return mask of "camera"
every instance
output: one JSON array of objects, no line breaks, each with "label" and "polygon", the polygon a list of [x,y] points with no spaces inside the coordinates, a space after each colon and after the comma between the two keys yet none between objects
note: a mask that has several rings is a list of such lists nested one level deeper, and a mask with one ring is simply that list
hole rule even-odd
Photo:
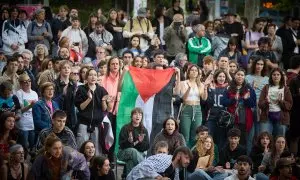
[{"label": "camera", "polygon": [[74,42],[73,45],[75,46],[79,46],[79,42]]}]

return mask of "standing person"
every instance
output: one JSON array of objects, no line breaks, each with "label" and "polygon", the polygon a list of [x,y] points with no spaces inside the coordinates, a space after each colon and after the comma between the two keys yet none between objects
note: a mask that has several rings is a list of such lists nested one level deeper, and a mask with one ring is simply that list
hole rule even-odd
[{"label": "standing person", "polygon": [[10,82],[12,86],[11,89],[13,92],[14,93],[20,89],[20,85],[18,79],[19,77],[17,73],[19,64],[18,59],[17,57],[13,57],[7,61],[6,70],[5,69],[2,73],[2,76],[0,76],[0,83],[2,83],[6,81],[8,81]]},{"label": "standing person", "polygon": [[79,120],[79,124],[77,132],[77,144],[79,147],[87,140],[91,139],[95,142],[96,148],[96,155],[100,154],[101,150],[99,139],[99,126],[102,121],[104,116],[103,112],[111,109],[106,105],[110,100],[107,94],[108,94],[106,90],[102,87],[97,85],[97,72],[93,69],[88,69],[86,73],[86,84],[79,86],[76,92],[75,99],[75,104],[79,111],[77,115]]},{"label": "standing person", "polygon": [[241,144],[246,146],[249,154],[253,144],[249,144],[254,135],[253,120],[253,113],[251,108],[254,108],[256,105],[256,95],[254,90],[245,80],[245,72],[243,69],[239,69],[236,73],[234,78],[231,82],[228,89],[224,93],[223,97],[221,100],[221,104],[226,107],[228,112],[232,114],[234,118],[234,125],[238,127],[242,131],[241,140]]},{"label": "standing person", "polygon": [[173,21],[170,26],[165,28],[163,37],[163,41],[164,39],[167,50],[167,58],[169,62],[170,63],[175,57],[177,53],[185,53],[186,49],[185,43],[186,43],[188,39],[187,32],[183,24],[183,15],[179,14],[175,14],[173,18]]},{"label": "standing person", "polygon": [[8,111],[15,113],[16,117],[16,118],[18,121],[21,115],[21,108],[18,97],[13,93],[12,85],[10,81],[6,81],[0,84],[0,114]]},{"label": "standing person", "polygon": [[213,83],[209,86],[208,93],[207,106],[209,107],[209,111],[207,121],[207,126],[209,130],[210,133],[214,139],[215,142],[219,148],[223,148],[225,144],[226,140],[227,128],[223,128],[218,126],[217,123],[218,118],[220,118],[220,112],[226,108],[220,102],[223,96],[225,90],[227,89],[228,85],[228,78],[226,72],[222,70],[219,70],[214,73],[213,80],[214,78]]},{"label": "standing person", "polygon": [[43,44],[37,44],[35,47],[33,53],[34,51],[34,57],[32,62],[31,60],[32,69],[33,67],[32,71],[33,75],[37,76],[41,71],[41,66],[42,62],[46,59],[49,54],[48,48]]},{"label": "standing person", "polygon": [[121,56],[121,52],[120,51],[124,46],[123,30],[123,26],[124,26],[117,18],[117,10],[115,9],[111,9],[109,12],[109,16],[107,21],[105,24],[105,29],[111,33],[113,37],[112,41],[112,45],[113,49],[112,54],[117,56]]},{"label": "standing person", "polygon": [[243,155],[239,157],[238,156],[237,163],[237,174],[232,175],[224,179],[225,180],[242,180],[240,179],[247,180],[255,180],[255,179],[251,177],[251,173],[252,161],[248,156],[244,155]]},{"label": "standing person", "polygon": [[46,128],[50,128],[51,126],[51,118],[55,110],[59,109],[59,107],[57,103],[53,100],[54,94],[54,84],[50,82],[44,82],[40,87],[41,99],[34,104],[32,108],[33,122],[34,122],[35,132],[37,138],[39,133],[42,129]]},{"label": "standing person", "polygon": [[199,68],[195,65],[193,65],[188,69],[187,74],[187,80],[180,82],[180,96],[182,97],[183,101],[183,105],[182,110],[180,116],[180,131],[183,135],[185,139],[187,146],[192,147],[195,143],[196,132],[195,132],[197,127],[201,125],[202,121],[202,115],[200,103],[200,99],[205,100],[207,99],[207,86],[203,85],[200,81],[201,75],[200,73],[202,73]]},{"label": "standing person", "polygon": [[92,165],[90,169],[91,175],[91,180],[115,180],[115,176],[113,171],[110,167],[110,163],[108,157],[98,156],[94,158],[93,161]]},{"label": "standing person", "polygon": [[1,166],[0,173],[1,180],[16,180],[14,179],[23,180],[27,180],[27,176],[29,172],[29,168],[27,163],[24,162],[24,152],[25,154],[23,147],[19,144],[13,144],[9,149],[10,157],[9,161]]},{"label": "standing person", "polygon": [[284,69],[289,69],[290,67],[290,59],[294,54],[295,49],[300,42],[299,40],[295,41],[291,30],[292,24],[292,18],[291,16],[287,16],[283,19],[283,23],[284,23],[276,32],[276,36],[277,34],[280,38],[281,37],[283,49],[282,56],[282,62],[284,66]]},{"label": "standing person", "polygon": [[78,17],[73,17],[72,20],[72,24],[62,32],[61,37],[68,37],[70,40],[70,45],[73,50],[76,51],[77,60],[75,57],[74,61],[78,61],[80,62],[83,57],[87,54],[88,48],[88,40],[86,35],[82,29],[81,31],[80,25],[80,21]]},{"label": "standing person", "polygon": [[183,10],[180,6],[180,0],[172,0],[172,7],[171,7],[166,11],[166,15],[169,19],[173,19],[174,15],[179,14],[183,15],[182,16],[184,15],[184,11]]},{"label": "standing person", "polygon": [[255,19],[252,27],[247,33],[246,31],[245,44],[245,49],[247,50],[248,58],[248,60],[252,52],[258,49],[258,40],[262,37],[264,36],[263,30],[264,22],[263,18],[258,18],[260,17],[256,18]]},{"label": "standing person", "polygon": [[289,130],[291,135],[290,146],[290,150],[293,154],[297,155],[297,152],[299,155],[298,143],[300,138],[299,127],[299,113],[298,113],[300,106],[300,76],[299,74],[291,80],[289,86],[292,96],[293,101],[293,105],[291,110],[290,125],[290,130]]},{"label": "standing person", "polygon": [[55,100],[59,105],[60,109],[66,112],[68,121],[67,122],[67,126],[74,132],[76,132],[77,121],[77,117],[74,103],[77,84],[70,79],[71,71],[71,65],[70,61],[65,60],[60,62],[60,73],[58,78],[54,81],[55,87],[55,94],[54,98]]},{"label": "standing person", "polygon": [[151,156],[133,168],[129,175],[127,176],[126,180],[134,180],[147,178],[154,179],[158,179],[163,180],[168,179],[172,179],[176,180],[183,179],[183,173],[184,173],[182,169],[186,168],[189,164],[192,158],[192,153],[188,147],[181,146],[176,149],[173,156],[171,155],[166,154],[162,153]]},{"label": "standing person", "polygon": [[[263,57],[259,56],[253,56],[255,57],[251,57],[252,61],[253,61],[250,73],[245,77],[246,80],[251,86],[255,91],[256,95],[256,104],[258,105],[259,98],[262,90],[265,85],[268,84],[269,80],[269,78],[267,75],[267,68],[266,61],[264,61]],[[264,132],[259,130],[259,124],[260,120],[259,115],[259,110],[257,105],[254,109],[253,107],[253,113],[254,115],[253,117],[254,131],[256,137],[260,132]]]},{"label": "standing person", "polygon": [[225,22],[224,24],[225,32],[232,37],[236,38],[237,42],[237,47],[240,51],[242,47],[242,42],[241,42],[243,38],[244,33],[242,24],[241,23],[236,21],[236,19],[237,15],[229,10],[225,16]]},{"label": "standing person", "polygon": [[177,147],[186,145],[185,142],[183,135],[180,133],[179,132],[179,126],[177,122],[174,118],[169,118],[165,120],[163,124],[163,130],[158,134],[156,136],[152,144],[151,152],[153,156],[154,153],[155,155],[155,148],[157,143],[162,141],[166,141],[168,144],[168,153],[172,155]]},{"label": "standing person", "polygon": [[214,28],[215,30],[215,34],[212,38],[212,51],[215,59],[219,59],[218,58],[220,54],[228,45],[228,41],[230,40],[230,36],[225,33],[225,30],[223,25],[221,24]]},{"label": "standing person", "polygon": [[283,45],[282,43],[281,36],[280,38],[277,34],[276,36],[276,25],[272,23],[268,24],[267,29],[268,31],[267,38],[268,36],[271,40],[271,49],[275,55],[276,57],[276,59],[279,63],[281,68],[282,64],[282,61],[281,61],[283,49]]},{"label": "standing person", "polygon": [[83,30],[88,38],[89,36],[93,31],[94,33],[95,27],[95,25],[98,20],[98,18],[96,14],[97,13],[91,13],[89,17],[89,18],[88,22],[86,26]]},{"label": "standing person", "polygon": [[284,76],[282,70],[278,68],[271,70],[269,81],[269,84],[264,86],[260,95],[258,105],[261,110],[260,119],[260,131],[262,132],[266,131],[275,136],[285,136],[287,129],[290,124],[290,114],[289,114],[293,104],[293,101],[291,93],[289,89],[285,84]]},{"label": "standing person", "polygon": [[139,8],[137,12],[137,17],[128,20],[123,30],[123,37],[126,38],[130,38],[134,35],[138,35],[141,36],[140,46],[142,51],[144,51],[149,48],[148,44],[151,39],[152,39],[154,34],[151,22],[147,19],[146,18],[147,12],[146,8]]},{"label": "standing person", "polygon": [[111,53],[113,49],[112,44],[113,40],[113,36],[110,32],[106,30],[104,26],[106,24],[102,23],[104,22],[98,21],[95,23],[95,27],[94,31],[89,34],[89,38],[93,41],[96,47],[101,47],[105,48],[105,50],[109,51]]},{"label": "standing person", "polygon": [[158,5],[155,9],[154,15],[155,15],[154,19],[152,21],[153,30],[154,30],[161,42],[161,44],[164,48],[166,51],[166,46],[165,42],[163,38],[164,34],[164,29],[168,27],[172,22],[170,18],[169,20],[169,17],[165,16],[166,12],[166,7],[163,5]]},{"label": "standing person", "polygon": [[34,50],[38,43],[39,44],[43,44],[49,49],[50,49],[50,45],[53,37],[51,27],[49,23],[45,20],[45,10],[43,9],[37,9],[34,14],[35,18],[28,26],[27,30],[28,44],[28,49],[32,51]]},{"label": "standing person", "polygon": [[18,141],[24,148],[28,149],[32,149],[34,145],[35,141],[34,123],[33,121],[32,108],[34,104],[38,101],[38,96],[36,92],[31,89],[31,81],[28,75],[27,74],[23,74],[19,76],[19,80],[21,87],[20,91],[19,89],[16,94],[19,100],[21,107],[21,116],[20,120],[16,122],[16,126],[19,130],[19,136]]},{"label": "standing person", "polygon": [[188,58],[191,63],[196,64],[201,67],[203,66],[203,57],[207,55],[211,52],[211,44],[209,40],[205,37],[205,28],[203,25],[199,24],[194,28],[194,29],[196,33],[196,36],[188,40],[187,45]]},{"label": "standing person", "polygon": [[238,49],[238,40],[237,42],[236,38],[231,37],[228,42],[227,47],[223,50],[221,51],[218,57],[219,60],[221,56],[222,57],[227,57],[230,59],[228,60],[233,60],[237,62],[241,68],[245,68],[247,67],[247,63],[246,62],[242,62],[242,55],[240,51]]},{"label": "standing person", "polygon": [[119,151],[117,155],[119,160],[126,162],[126,169],[124,172],[125,175],[128,175],[131,170],[137,165],[144,160],[143,153],[143,152],[148,150],[149,148],[149,137],[147,129],[144,127],[143,122],[143,114],[142,109],[138,108],[136,108],[131,111],[131,121],[127,124],[122,127],[119,136],[119,147],[120,145]]},{"label": "standing person", "polygon": [[75,150],[69,147],[63,145],[60,139],[54,134],[51,134],[46,138],[44,147],[42,153],[37,157],[33,163],[32,167],[29,174],[29,180],[42,180],[40,179],[47,180],[60,179],[65,180],[70,179],[73,171],[81,171],[84,175],[82,180],[90,180],[90,174],[88,166],[83,155]]},{"label": "standing person", "polygon": [[15,7],[12,7],[10,11],[10,18],[5,21],[4,20],[3,27],[1,30],[2,37],[3,47],[2,47],[5,54],[10,56],[17,52],[21,53],[25,48],[25,43],[27,43],[28,39],[27,40],[26,25],[22,21],[18,19],[19,9]]},{"label": "standing person", "polygon": [[143,55],[144,51],[141,48],[141,44],[140,46],[141,41],[141,37],[138,35],[134,35],[130,38],[128,46],[123,49],[122,54],[124,54],[124,52],[129,51],[131,51],[132,52],[134,56],[139,56]]}]

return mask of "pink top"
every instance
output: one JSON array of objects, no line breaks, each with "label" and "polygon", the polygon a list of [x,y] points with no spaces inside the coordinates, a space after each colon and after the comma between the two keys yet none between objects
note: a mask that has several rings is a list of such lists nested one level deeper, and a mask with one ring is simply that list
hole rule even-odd
[{"label": "pink top", "polygon": [[49,101],[45,103],[47,104],[47,105],[50,109],[50,113],[52,116],[54,109],[53,111],[52,101]]},{"label": "pink top", "polygon": [[[118,86],[119,80],[120,78],[119,73],[115,75],[116,74],[110,73],[110,75],[108,76],[104,76],[103,81],[103,86],[106,90],[108,93],[108,95],[114,97],[115,99],[117,95],[117,101],[115,109],[113,113],[114,114],[116,114],[118,107],[120,94],[118,92]],[[113,103],[114,103],[114,101],[110,102]],[[112,103],[112,107],[113,109],[113,105]]]}]

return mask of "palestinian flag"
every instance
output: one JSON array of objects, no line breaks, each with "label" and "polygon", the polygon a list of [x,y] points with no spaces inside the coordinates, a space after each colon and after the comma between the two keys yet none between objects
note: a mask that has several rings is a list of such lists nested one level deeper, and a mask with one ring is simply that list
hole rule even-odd
[{"label": "palestinian flag", "polygon": [[[156,134],[151,133],[152,129],[157,129],[160,131],[162,127],[161,125],[166,118],[172,116],[171,108],[173,92],[173,88],[175,83],[174,69],[171,68],[163,70],[147,69],[138,68],[130,66],[128,72],[126,72],[123,78],[120,103],[119,104],[117,116],[116,137],[116,147],[115,151],[118,152],[119,145],[118,140],[120,131],[123,126],[131,121],[130,116],[132,111],[135,107],[139,107],[143,109],[144,116],[143,119],[144,125],[147,129],[149,134],[149,138],[153,140]],[[157,127],[154,125],[158,124]]]}]

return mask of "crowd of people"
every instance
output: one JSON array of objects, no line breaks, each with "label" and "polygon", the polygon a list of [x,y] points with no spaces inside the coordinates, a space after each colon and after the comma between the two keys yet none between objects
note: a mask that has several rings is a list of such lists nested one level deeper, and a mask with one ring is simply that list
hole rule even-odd
[{"label": "crowd of people", "polygon": [[[114,171],[120,162],[124,164],[123,178],[128,180],[151,179],[164,180],[168,179],[177,180],[215,179],[236,180],[256,179],[289,180],[300,179],[299,120],[297,116],[300,105],[300,17],[284,16],[282,25],[273,24],[271,19],[258,16],[250,26],[247,19],[229,11],[220,18],[208,21],[208,8],[202,0],[194,8],[191,15],[185,16],[179,0],[173,0],[171,8],[159,4],[152,13],[148,8],[138,8],[136,17],[130,17],[122,10],[112,9],[104,13],[101,8],[91,13],[87,22],[80,22],[80,10],[63,5],[59,7],[58,13],[54,14],[50,7],[38,8],[31,17],[23,10],[15,6],[1,5],[0,20],[1,33],[0,38],[0,180],[65,180],[69,179],[92,180],[116,180]],[[118,133],[118,112],[123,91],[135,91],[122,88],[127,74],[131,72],[132,68],[142,69],[141,77],[151,69],[153,73],[174,69],[171,81],[161,93],[165,97],[158,100],[152,97],[152,101],[158,102],[160,106],[152,106],[157,116],[147,123],[150,112],[141,107],[126,110],[130,117]],[[152,82],[153,87],[159,82]]]}]

